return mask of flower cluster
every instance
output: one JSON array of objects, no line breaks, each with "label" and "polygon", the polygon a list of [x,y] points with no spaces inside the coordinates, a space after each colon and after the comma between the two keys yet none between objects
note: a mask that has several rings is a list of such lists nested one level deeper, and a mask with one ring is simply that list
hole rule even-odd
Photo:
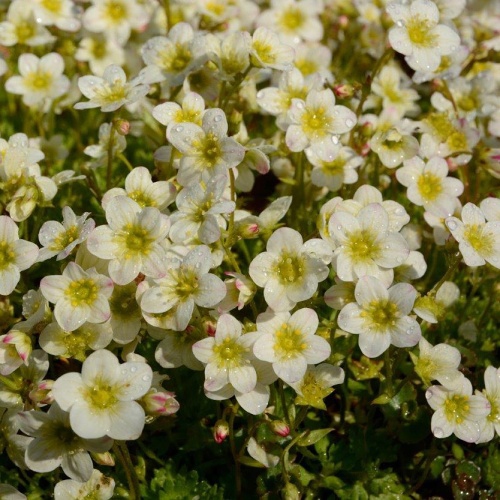
[{"label": "flower cluster", "polygon": [[[180,367],[217,410],[214,438],[220,444],[230,434],[233,458],[269,468],[281,463],[286,490],[293,489],[290,452],[320,442],[331,430],[358,425],[365,402],[386,406],[381,418],[392,418],[402,407],[402,388],[411,387],[414,416],[439,439],[454,436],[469,443],[487,443],[500,433],[500,371],[493,356],[498,338],[486,338],[494,322],[500,263],[500,202],[494,195],[495,181],[500,178],[499,11],[466,9],[465,2],[446,0],[335,1],[325,0],[248,1],[16,0],[0,4],[0,65],[2,114],[0,149],[0,403],[7,453],[15,466],[43,474],[59,468],[70,478],[54,484],[54,498],[111,498],[118,476],[104,477],[95,465],[114,465],[114,456],[125,465],[132,497],[139,495],[125,442],[163,430],[148,424],[172,415],[185,403],[174,394],[179,378],[167,376]],[[234,418],[250,422],[240,452],[236,452]],[[475,365],[463,352],[484,352]],[[0,484],[0,495],[23,495]],[[484,371],[484,385],[474,392],[473,385]]]}]

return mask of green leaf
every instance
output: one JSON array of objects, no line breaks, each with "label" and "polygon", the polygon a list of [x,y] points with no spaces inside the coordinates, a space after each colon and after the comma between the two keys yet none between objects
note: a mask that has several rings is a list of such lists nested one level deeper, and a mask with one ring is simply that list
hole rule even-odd
[{"label": "green leaf", "polygon": [[325,436],[334,430],[330,428],[322,429],[314,430],[305,435],[298,440],[297,444],[300,446],[309,446],[314,444],[321,440]]},{"label": "green leaf", "polygon": [[462,461],[456,465],[456,471],[457,475],[463,475],[468,477],[475,484],[479,483],[481,476],[481,469],[474,463],[470,461]]}]

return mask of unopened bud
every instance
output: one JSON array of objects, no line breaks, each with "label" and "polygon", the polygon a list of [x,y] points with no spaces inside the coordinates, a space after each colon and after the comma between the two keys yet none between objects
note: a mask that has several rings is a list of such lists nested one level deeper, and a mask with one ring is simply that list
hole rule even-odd
[{"label": "unopened bud", "polygon": [[26,364],[28,358],[32,351],[32,342],[30,337],[24,332],[20,330],[12,329],[5,335],[3,339],[3,343],[10,345],[14,345],[17,352],[22,361]]},{"label": "unopened bud", "polygon": [[338,23],[341,28],[345,30],[348,27],[349,23],[349,17],[346,15],[340,15],[338,19]]},{"label": "unopened bud", "polygon": [[34,402],[42,404],[51,404],[54,400],[52,393],[52,389],[54,382],[53,380],[44,380],[38,383],[37,387],[30,391],[29,398]]},{"label": "unopened bud", "polygon": [[213,432],[214,439],[217,444],[221,444],[226,438],[229,434],[229,427],[228,423],[224,420],[220,419],[216,423],[214,427]]},{"label": "unopened bud", "polygon": [[114,124],[116,132],[120,135],[125,136],[129,134],[131,126],[129,121],[122,119],[117,119]]},{"label": "unopened bud", "polygon": [[281,420],[274,420],[270,422],[270,424],[271,430],[276,434],[282,437],[287,437],[290,433],[290,428],[288,424]]},{"label": "unopened bud", "polygon": [[301,496],[299,491],[297,487],[292,483],[288,482],[289,483],[286,483],[285,487],[282,491],[282,498],[285,500],[300,500]]},{"label": "unopened bud", "polygon": [[336,97],[338,97],[342,99],[351,98],[354,94],[355,90],[353,86],[349,84],[341,84],[333,86],[333,91]]},{"label": "unopened bud", "polygon": [[179,410],[180,404],[175,398],[175,394],[168,391],[160,391],[158,392],[150,391],[141,400],[147,414],[154,416],[166,416],[174,414]]},{"label": "unopened bud", "polygon": [[256,238],[258,235],[260,230],[259,226],[257,222],[244,222],[246,223],[237,224],[236,232],[241,239],[247,239]]},{"label": "unopened bud", "polygon": [[93,459],[97,464],[107,466],[113,466],[115,465],[115,461],[111,453],[106,451],[107,452],[91,452],[91,455]]}]

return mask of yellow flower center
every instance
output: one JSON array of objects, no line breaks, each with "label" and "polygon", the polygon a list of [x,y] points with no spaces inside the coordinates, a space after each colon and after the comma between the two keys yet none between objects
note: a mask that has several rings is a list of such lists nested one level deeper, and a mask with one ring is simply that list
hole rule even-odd
[{"label": "yellow flower center", "polygon": [[0,241],[0,271],[6,270],[9,266],[15,262],[15,254],[13,246],[8,242],[4,241]]},{"label": "yellow flower center", "polygon": [[243,362],[243,357],[247,350],[233,338],[226,338],[219,344],[214,344],[213,351],[217,359],[216,363],[219,368],[229,368],[241,366]]},{"label": "yellow flower center", "polygon": [[292,5],[287,9],[283,12],[278,22],[279,25],[286,30],[292,32],[301,27],[304,23],[305,19],[302,11],[298,8]]},{"label": "yellow flower center", "polygon": [[451,134],[455,131],[455,129],[449,118],[446,114],[442,113],[431,113],[422,121],[432,127],[433,131],[438,138],[440,142],[446,141]]},{"label": "yellow flower center", "polygon": [[[275,62],[276,56],[271,45],[259,40],[255,40],[252,45],[255,52],[260,61],[265,64],[271,64]],[[261,65],[258,59],[256,59],[252,56],[251,58],[254,65],[260,67]]]},{"label": "yellow flower center", "polygon": [[487,397],[488,400],[490,404],[491,408],[489,415],[487,416],[487,420],[491,423],[496,424],[500,423],[500,409],[497,403],[497,400],[493,397]]},{"label": "yellow flower center", "polygon": [[115,285],[109,301],[112,314],[120,319],[133,319],[141,316],[140,308],[135,297],[136,290],[136,286],[133,282],[124,286]]},{"label": "yellow flower center", "polygon": [[36,31],[36,23],[27,21],[22,21],[15,25],[15,34],[19,43],[25,43],[35,35]]},{"label": "yellow flower center", "polygon": [[151,245],[154,239],[148,236],[148,231],[138,224],[129,223],[124,226],[121,232],[116,236],[119,241],[126,249],[124,256],[127,259],[140,254],[143,255],[148,255],[151,249]]},{"label": "yellow flower center", "polygon": [[447,398],[444,404],[444,411],[445,415],[449,422],[454,422],[458,424],[461,424],[467,416],[469,412],[470,408],[469,403],[469,397],[456,394]]},{"label": "yellow flower center", "polygon": [[360,314],[364,318],[368,325],[368,330],[373,329],[376,331],[382,331],[384,332],[392,329],[395,325],[400,316],[400,313],[397,305],[389,300],[385,299],[381,299],[379,300],[373,300],[368,304],[364,306]]},{"label": "yellow flower center", "polygon": [[66,334],[63,339],[63,343],[66,349],[64,357],[73,358],[83,362],[85,359],[85,353],[89,350],[89,346],[92,341],[95,340],[95,333],[86,327],[82,327],[72,332],[65,332]]},{"label": "yellow flower center", "polygon": [[106,85],[102,88],[97,91],[101,98],[107,103],[111,103],[123,100],[126,96],[126,86],[120,81],[116,81]]},{"label": "yellow flower center", "polygon": [[437,35],[432,32],[433,25],[426,19],[419,15],[414,15],[408,22],[406,26],[408,33],[408,35],[412,43],[422,48],[431,48],[436,47],[438,39]]},{"label": "yellow flower center", "polygon": [[328,162],[323,162],[322,167],[322,171],[327,175],[334,176],[343,175],[345,164],[346,164],[345,159],[339,156],[332,161]]},{"label": "yellow flower center", "polygon": [[310,75],[318,71],[319,67],[317,63],[311,59],[303,58],[305,59],[299,59],[295,61],[295,65],[301,72],[304,76]]},{"label": "yellow flower center", "polygon": [[287,323],[283,323],[280,329],[276,333],[276,338],[274,348],[275,353],[280,360],[285,360],[295,358],[307,348],[307,345],[304,341],[304,336],[300,330],[292,329]]},{"label": "yellow flower center", "polygon": [[182,71],[188,66],[192,59],[192,55],[190,50],[189,50],[188,46],[180,44],[176,44],[174,50],[165,50],[160,56],[160,66],[165,70],[170,72],[177,73]]},{"label": "yellow flower center", "polygon": [[128,197],[135,201],[136,203],[142,207],[156,207],[157,205],[154,199],[147,195],[144,191],[140,190],[136,190],[128,193]]},{"label": "yellow flower center", "polygon": [[431,381],[435,378],[436,372],[437,367],[434,361],[429,357],[419,357],[415,363],[415,371],[420,377],[425,384],[430,385]]},{"label": "yellow flower center", "polygon": [[309,405],[319,409],[326,409],[323,399],[333,392],[332,387],[323,387],[316,378],[313,373],[306,373],[302,382],[300,389],[301,395],[297,396],[295,402],[299,405]]},{"label": "yellow flower center", "polygon": [[281,255],[279,261],[275,265],[273,272],[278,275],[279,281],[284,285],[289,285],[302,280],[305,270],[305,258],[301,255],[289,253],[285,251]]},{"label": "yellow flower center", "polygon": [[326,135],[331,127],[332,121],[326,109],[322,107],[311,109],[306,109],[301,118],[302,125],[302,129],[307,137],[312,138],[319,138]]},{"label": "yellow flower center", "polygon": [[465,151],[468,147],[467,138],[464,132],[458,130],[454,130],[447,138],[446,143],[452,151]]},{"label": "yellow flower center", "polygon": [[181,109],[177,111],[174,117],[174,122],[184,122],[193,123],[201,126],[202,121],[200,111],[193,109],[186,108],[188,109]]},{"label": "yellow flower center", "polygon": [[94,57],[94,58],[99,60],[104,58],[107,54],[107,51],[106,42],[103,40],[94,39],[92,42],[91,52]]},{"label": "yellow flower center", "polygon": [[436,175],[430,172],[426,172],[419,177],[417,183],[418,190],[423,199],[427,202],[435,200],[442,192],[442,179]]},{"label": "yellow flower center", "polygon": [[213,168],[219,161],[221,157],[221,150],[219,138],[211,132],[208,132],[205,136],[201,141],[196,141],[193,145],[199,152],[200,155],[207,164],[208,168]]},{"label": "yellow flower center", "polygon": [[61,251],[65,249],[69,245],[79,238],[80,235],[78,226],[73,225],[57,236],[50,247],[51,250],[56,251]]},{"label": "yellow flower center", "polygon": [[34,91],[40,91],[47,90],[51,86],[52,82],[52,76],[49,72],[45,72],[37,71],[38,72],[33,72],[28,75],[25,79],[25,83],[28,87]]},{"label": "yellow flower center", "polygon": [[108,20],[114,24],[118,24],[122,22],[128,16],[128,11],[126,5],[123,1],[115,0],[108,0],[105,5],[104,15]]},{"label": "yellow flower center", "polygon": [[70,302],[73,307],[77,307],[83,305],[90,305],[96,300],[98,293],[98,288],[94,280],[90,278],[83,278],[76,281],[71,282],[67,290]]},{"label": "yellow flower center", "polygon": [[476,252],[482,256],[488,257],[493,253],[494,249],[494,238],[492,234],[484,231],[484,225],[465,225],[463,237],[473,248]]},{"label": "yellow flower center", "polygon": [[93,387],[86,389],[86,398],[90,403],[95,411],[100,411],[105,410],[110,408],[114,406],[118,401],[114,394],[116,389],[110,385],[105,380],[96,379]]},{"label": "yellow flower center", "polygon": [[194,272],[187,270],[180,270],[176,269],[178,270],[173,270],[173,274],[175,274],[177,283],[175,289],[175,295],[182,301],[190,297],[195,294],[199,286],[198,278]]},{"label": "yellow flower center", "polygon": [[378,244],[374,233],[366,229],[362,229],[350,233],[346,246],[346,252],[353,262],[364,262],[375,259],[380,255],[381,249],[379,244]]},{"label": "yellow flower center", "polygon": [[62,0],[42,0],[40,3],[45,9],[54,13],[60,13],[62,8],[63,3]]}]

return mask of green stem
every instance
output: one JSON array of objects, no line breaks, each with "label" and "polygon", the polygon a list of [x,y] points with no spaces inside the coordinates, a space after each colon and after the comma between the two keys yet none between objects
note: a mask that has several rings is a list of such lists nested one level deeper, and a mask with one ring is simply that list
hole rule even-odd
[{"label": "green stem", "polygon": [[241,469],[241,465],[235,443],[234,436],[234,422],[236,415],[237,410],[233,408],[231,412],[230,412],[228,424],[229,424],[229,435],[230,445],[231,451],[235,465],[235,474],[236,492],[236,496],[238,499],[242,498],[242,484]]},{"label": "green stem", "polygon": [[393,374],[392,371],[391,352],[390,348],[385,351],[384,355],[384,359],[386,376],[386,384],[385,382],[386,392],[391,399],[394,395],[393,388],[393,383],[392,378]]},{"label": "green stem", "polygon": [[129,488],[130,496],[130,500],[138,500],[141,498],[139,481],[134,467],[129,453],[127,445],[125,441],[114,441],[113,449],[115,452],[125,471]]},{"label": "green stem", "polygon": [[305,418],[307,414],[309,407],[307,404],[306,406],[302,406],[298,414],[294,420],[294,430],[295,428],[295,431]]},{"label": "green stem", "polygon": [[108,157],[107,161],[106,184],[106,188],[108,191],[111,187],[112,177],[113,149],[114,141],[116,130],[115,132],[114,120],[112,120],[111,125],[110,134],[108,144]]},{"label": "green stem", "polygon": [[163,4],[166,18],[166,29],[167,35],[169,31],[171,26],[171,15],[170,0],[163,0]]},{"label": "green stem", "polygon": [[135,168],[133,166],[123,154],[124,153],[120,153],[119,152],[118,157],[127,167],[129,171],[131,171]]},{"label": "green stem", "polygon": [[444,275],[433,287],[428,293],[427,295],[429,295],[437,292],[444,282],[448,280],[448,278],[455,272],[456,268],[461,260],[461,255],[459,251],[454,255],[453,259]]},{"label": "green stem", "polygon": [[279,379],[278,382],[278,392],[279,390],[281,404],[283,408],[283,412],[285,420],[285,421],[290,428],[292,428],[287,406],[286,401],[284,390],[283,383],[281,379]]}]

